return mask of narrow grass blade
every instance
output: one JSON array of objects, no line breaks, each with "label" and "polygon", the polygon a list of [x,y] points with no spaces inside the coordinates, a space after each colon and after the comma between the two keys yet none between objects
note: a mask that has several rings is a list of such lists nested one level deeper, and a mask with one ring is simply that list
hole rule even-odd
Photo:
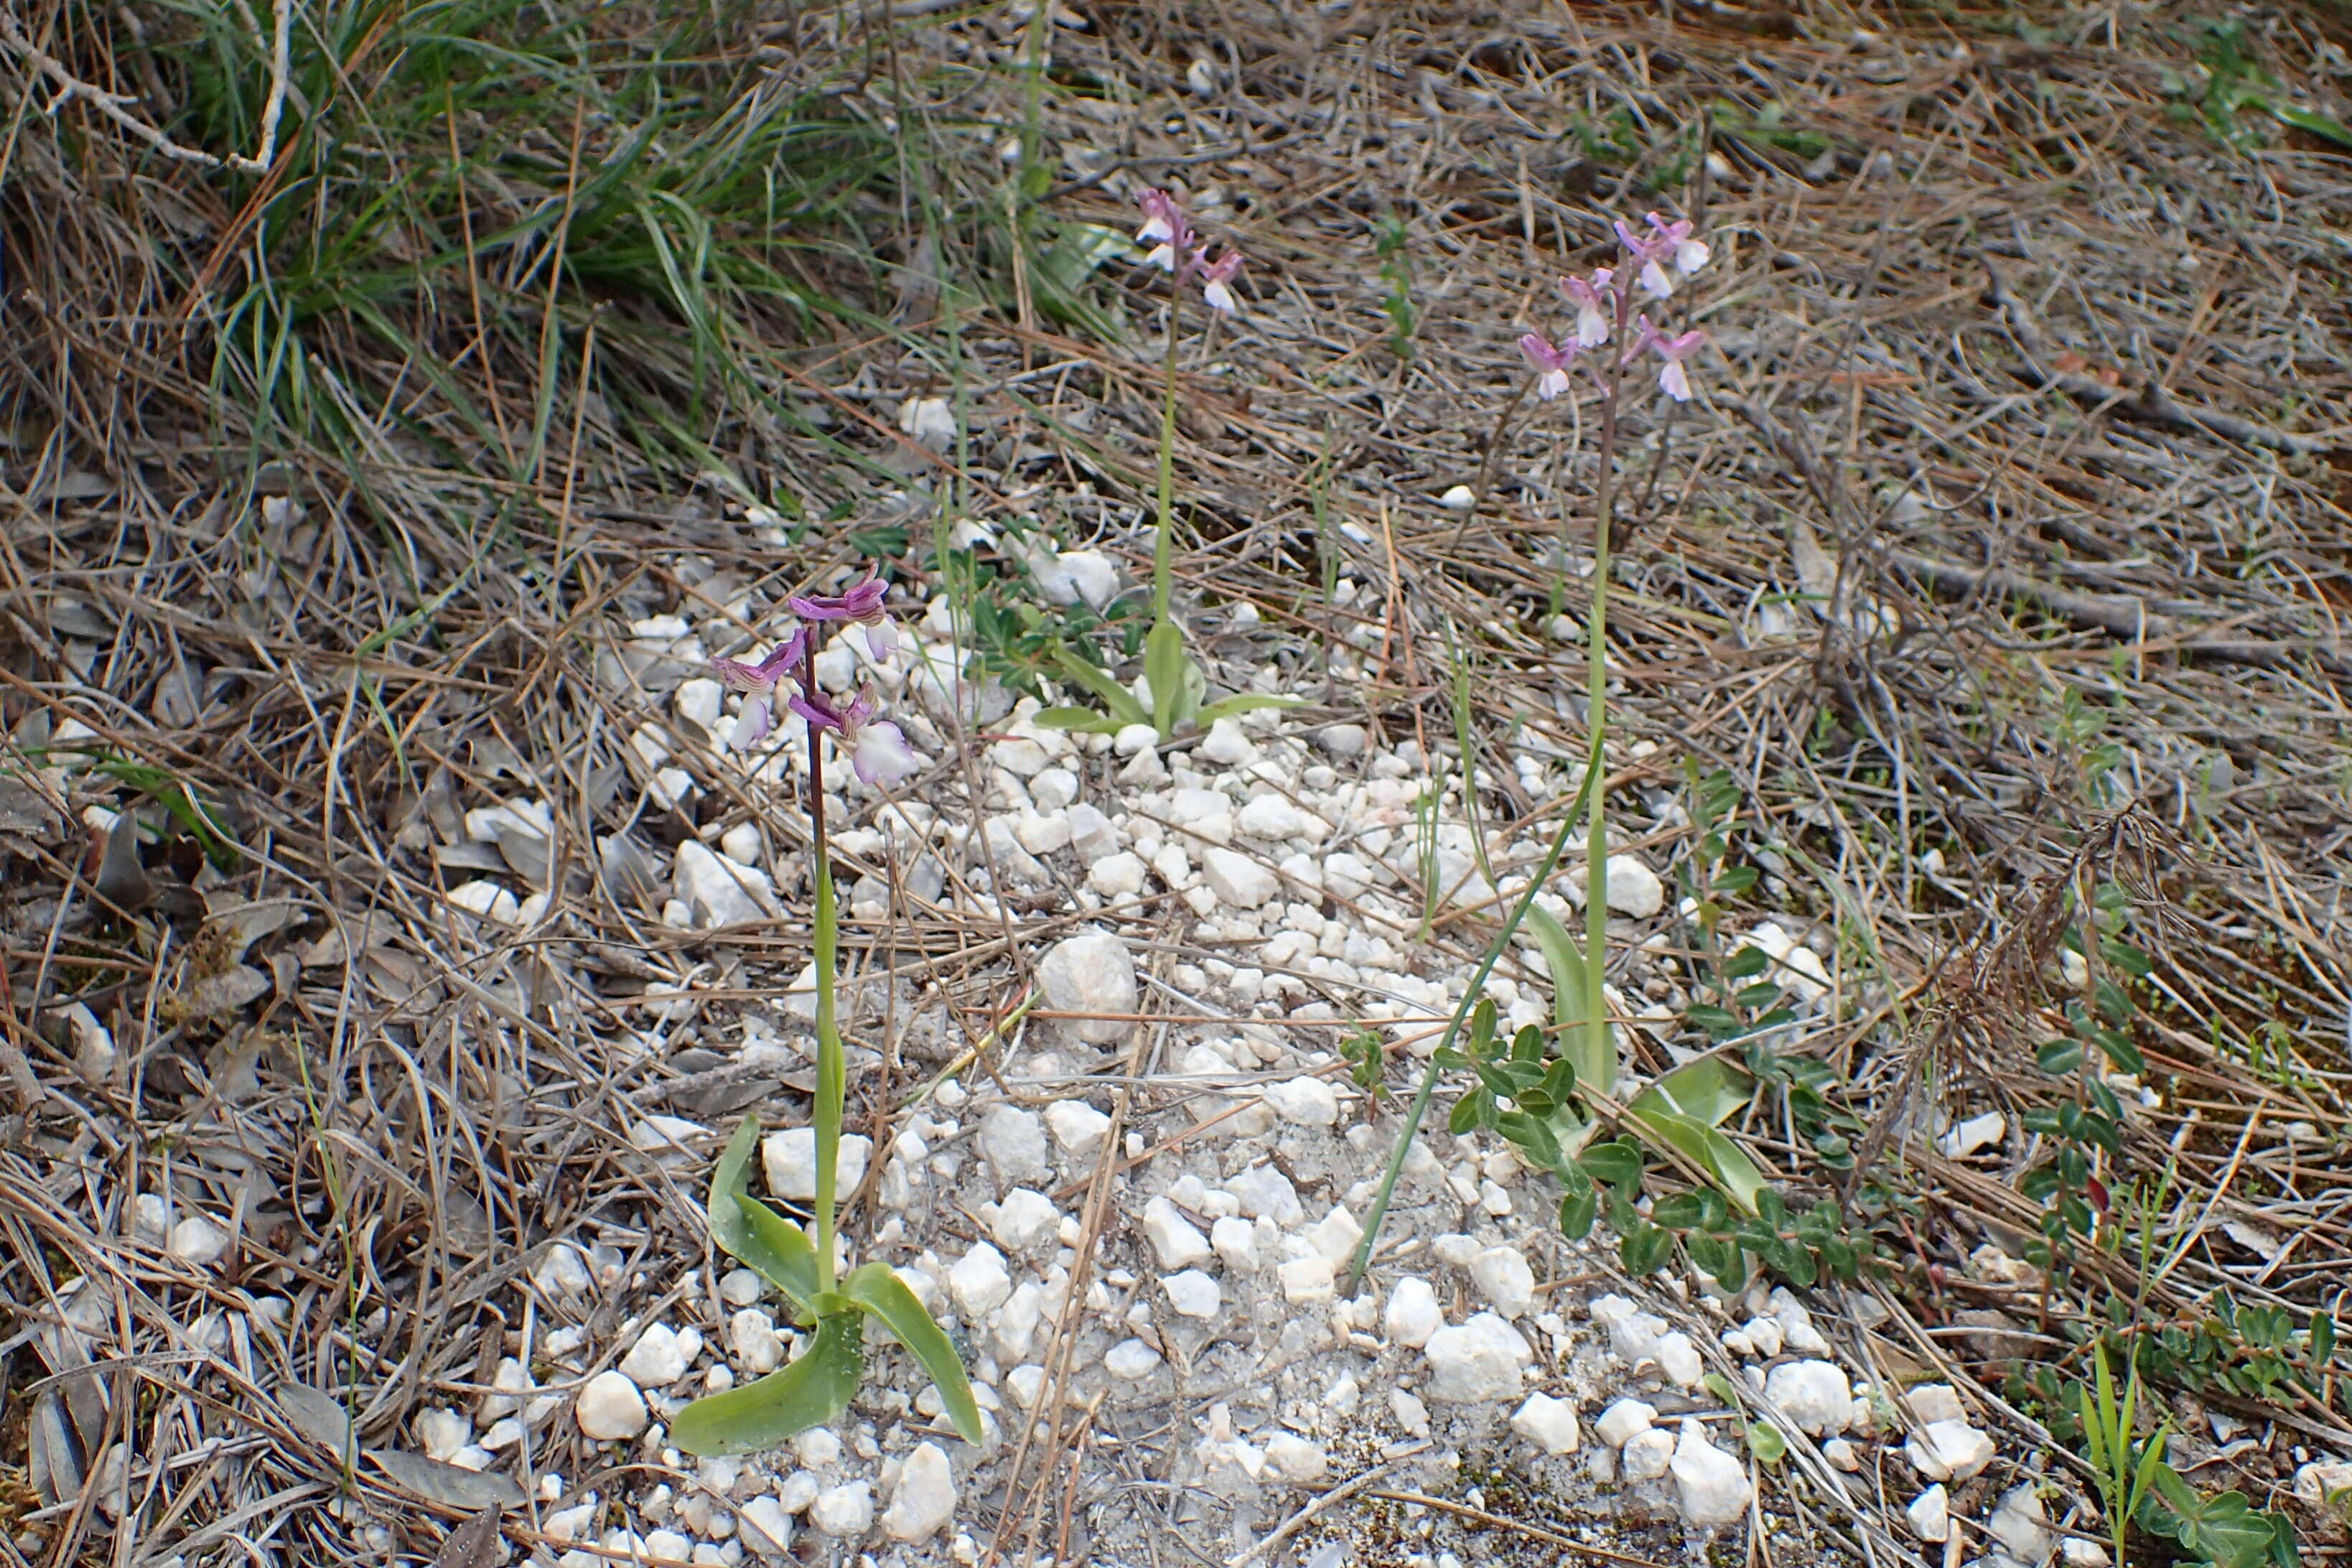
[{"label": "narrow grass blade", "polygon": [[704,1457],[742,1455],[773,1449],[801,1432],[831,1423],[850,1404],[863,1372],[862,1312],[852,1310],[821,1317],[807,1352],[788,1365],[751,1384],[697,1400],[679,1412],[670,1429],[670,1439],[682,1450]]},{"label": "narrow grass blade", "polygon": [[979,1444],[982,1437],[979,1409],[953,1343],[910,1289],[887,1265],[877,1262],[864,1265],[843,1280],[841,1292],[882,1321],[929,1373],[958,1432],[969,1443]]},{"label": "narrow grass blade", "polygon": [[761,1128],[755,1116],[744,1117],[715,1169],[707,1198],[707,1219],[713,1239],[721,1249],[766,1279],[806,1310],[812,1310],[819,1288],[814,1247],[801,1231],[748,1194],[745,1169],[758,1143]]}]

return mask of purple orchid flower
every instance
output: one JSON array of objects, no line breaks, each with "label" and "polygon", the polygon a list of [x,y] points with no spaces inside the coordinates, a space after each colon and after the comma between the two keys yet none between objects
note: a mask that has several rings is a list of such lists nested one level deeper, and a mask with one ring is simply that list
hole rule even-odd
[{"label": "purple orchid flower", "polygon": [[808,622],[849,621],[870,626],[882,625],[887,616],[884,605],[887,587],[875,574],[871,573],[838,595],[792,595],[786,601],[794,613]]},{"label": "purple orchid flower", "polygon": [[1229,247],[1213,263],[1206,260],[1206,250],[1203,247],[1193,258],[1201,272],[1203,299],[1213,309],[1226,314],[1234,313],[1239,307],[1230,287],[1231,281],[1242,267],[1244,258],[1240,253]]},{"label": "purple orchid flower", "polygon": [[1138,200],[1146,220],[1135,237],[1139,242],[1152,242],[1156,247],[1147,257],[1147,264],[1178,274],[1179,281],[1197,262],[1193,244],[1194,233],[1182,209],[1166,191],[1148,187],[1139,194]]},{"label": "purple orchid flower", "polygon": [[730,749],[740,751],[757,742],[772,729],[775,693],[780,683],[793,678],[808,651],[809,633],[804,626],[797,628],[764,658],[750,663],[721,658],[709,660],[709,668],[728,688],[746,695],[742,708],[729,739]]},{"label": "purple orchid flower", "polygon": [[810,725],[813,744],[817,731],[831,731],[849,754],[856,776],[870,785],[885,788],[895,784],[917,768],[919,760],[895,722],[875,720],[876,707],[868,693],[862,690],[846,704],[837,703],[822,692],[791,697],[788,706]]},{"label": "purple orchid flower", "polygon": [[1657,243],[1672,246],[1675,269],[1685,277],[1694,275],[1707,265],[1711,253],[1706,244],[1694,237],[1694,226],[1690,220],[1685,219],[1668,223],[1654,211],[1646,215],[1646,220],[1657,233]]},{"label": "purple orchid flower", "polygon": [[1638,314],[1630,331],[1630,339],[1622,353],[1620,363],[1622,366],[1629,367],[1648,353],[1660,339],[1661,333],[1645,313]]},{"label": "purple orchid flower", "polygon": [[1660,387],[1675,402],[1687,402],[1694,395],[1684,362],[1696,353],[1705,342],[1704,332],[1694,328],[1676,338],[1655,333],[1651,343],[1664,361],[1659,378]]},{"label": "purple orchid flower", "polygon": [[1570,384],[1568,368],[1580,350],[1574,341],[1556,347],[1542,335],[1530,332],[1518,339],[1518,345],[1533,369],[1538,373],[1538,393],[1540,398],[1548,401],[1567,391]]},{"label": "purple orchid flower", "polygon": [[1607,342],[1612,330],[1611,316],[1616,300],[1610,288],[1614,275],[1610,268],[1596,268],[1590,280],[1569,277],[1559,279],[1559,286],[1579,310],[1575,342],[1582,347],[1594,347]]}]

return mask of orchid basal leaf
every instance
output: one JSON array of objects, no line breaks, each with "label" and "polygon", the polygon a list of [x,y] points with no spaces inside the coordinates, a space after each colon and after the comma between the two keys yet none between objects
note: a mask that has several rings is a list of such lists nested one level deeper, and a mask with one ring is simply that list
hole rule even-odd
[{"label": "orchid basal leaf", "polygon": [[1689,1160],[1711,1177],[1720,1190],[1746,1214],[1755,1214],[1757,1195],[1768,1184],[1752,1160],[1732,1141],[1710,1126],[1666,1108],[1662,1098],[1653,1098],[1653,1090],[1646,1090],[1627,1106],[1627,1116]]},{"label": "orchid basal leaf", "polygon": [[734,1456],[772,1450],[800,1433],[833,1422],[848,1406],[863,1373],[863,1313],[855,1310],[822,1316],[807,1350],[791,1363],[758,1381],[694,1401],[677,1415],[670,1427],[669,1437],[680,1449],[703,1457]]},{"label": "orchid basal leaf", "polygon": [[1163,620],[1153,626],[1146,640],[1145,669],[1152,692],[1154,711],[1150,721],[1163,738],[1172,735],[1192,713],[1184,700],[1192,689],[1194,673],[1183,649],[1181,634],[1172,620]]},{"label": "orchid basal leaf", "polygon": [[1745,1109],[1753,1097],[1755,1081],[1749,1073],[1719,1056],[1709,1056],[1685,1064],[1661,1076],[1634,1102],[1637,1106],[1655,1096],[1666,1108],[1713,1128]]},{"label": "orchid basal leaf", "polygon": [[1251,693],[1230,696],[1199,708],[1196,720],[1203,725],[1248,711],[1297,706],[1304,700],[1295,696]]},{"label": "orchid basal leaf", "polygon": [[713,1172],[706,1204],[708,1223],[714,1241],[721,1249],[770,1281],[806,1311],[812,1308],[818,1289],[815,1251],[805,1235],[747,1193],[746,1168],[759,1141],[760,1126],[756,1117],[744,1117]]},{"label": "orchid basal leaf", "polygon": [[1055,650],[1056,660],[1066,676],[1095,695],[1122,724],[1151,723],[1152,717],[1134,696],[1104,670],[1067,648],[1057,646]]},{"label": "orchid basal leaf", "polygon": [[1538,905],[1529,904],[1523,922],[1533,933],[1543,954],[1553,989],[1555,1021],[1559,1027],[1561,1054],[1575,1066],[1578,1082],[1605,1095],[1613,1092],[1617,1065],[1613,1048],[1601,1059],[1594,1061],[1585,1014],[1587,973],[1582,952],[1559,920]]},{"label": "orchid basal leaf", "polygon": [[929,1373],[959,1434],[965,1441],[978,1445],[982,1438],[980,1413],[956,1349],[917,1297],[887,1264],[873,1262],[856,1269],[842,1282],[841,1293],[882,1321]]}]

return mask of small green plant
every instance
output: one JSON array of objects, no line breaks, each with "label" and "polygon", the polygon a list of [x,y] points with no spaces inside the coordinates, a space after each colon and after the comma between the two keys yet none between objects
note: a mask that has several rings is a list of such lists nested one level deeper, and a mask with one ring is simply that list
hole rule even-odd
[{"label": "small green plant", "polygon": [[2172,117],[2185,123],[2199,123],[2219,144],[2242,153],[2258,150],[2266,140],[2259,121],[2246,118],[2248,110],[2344,146],[2352,146],[2352,131],[2334,118],[2275,101],[2278,84],[2247,52],[2243,21],[2234,18],[2226,21],[2200,20],[2196,24],[2202,35],[2195,50],[2195,66],[2188,71],[2162,73]]},{"label": "small green plant", "polygon": [[1075,657],[1062,659],[1064,674],[1104,703],[1108,712],[1076,706],[1047,709],[1037,717],[1041,724],[1089,732],[1110,732],[1138,723],[1149,723],[1164,740],[1189,727],[1254,710],[1291,705],[1293,698],[1240,693],[1208,703],[1205,676],[1185,650],[1182,629],[1173,615],[1174,468],[1181,324],[1186,284],[1198,279],[1204,302],[1215,312],[1231,314],[1239,310],[1232,286],[1244,262],[1241,254],[1229,247],[1213,262],[1180,205],[1165,191],[1147,188],[1138,198],[1147,219],[1136,238],[1154,244],[1147,260],[1171,273],[1158,462],[1150,628],[1144,640],[1145,678],[1152,700],[1149,708],[1105,672]]},{"label": "small green plant", "polygon": [[1412,296],[1412,272],[1410,253],[1410,230],[1401,216],[1392,212],[1381,218],[1374,230],[1375,252],[1380,260],[1380,274],[1389,289],[1381,307],[1391,324],[1388,345],[1399,363],[1410,365],[1414,356],[1413,340],[1420,318]]},{"label": "small green plant", "polygon": [[2084,1449],[2101,1496],[2110,1536],[2111,1559],[2119,1568],[2126,1563],[2126,1538],[2130,1523],[2148,1496],[2157,1469],[2164,1465],[2162,1443],[2170,1421],[2162,1422],[2144,1445],[2135,1443],[2134,1426],[2140,1388],[2139,1369],[2135,1362],[2119,1397],[2104,1346],[2094,1350],[2095,1383],[2077,1386],[2076,1413]]},{"label": "small green plant", "polygon": [[824,775],[827,737],[845,751],[857,774],[869,784],[889,784],[911,772],[918,762],[895,723],[877,719],[868,696],[841,701],[822,690],[813,676],[819,633],[830,622],[856,623],[871,658],[889,658],[897,637],[883,609],[884,585],[871,575],[839,595],[795,596],[789,602],[802,623],[782,645],[756,663],[713,659],[713,671],[743,698],[731,744],[738,750],[762,740],[775,725],[779,702],[807,726],[817,1051],[813,1114],[815,1172],[814,1214],[807,1226],[792,1224],[748,1191],[745,1173],[761,1133],[755,1118],[742,1120],[713,1173],[707,1199],[707,1220],[716,1246],[766,1279],[790,1300],[811,1340],[798,1359],[755,1382],[695,1401],[679,1413],[670,1430],[678,1447],[700,1455],[733,1455],[771,1449],[798,1433],[830,1422],[846,1407],[864,1374],[864,1320],[877,1318],[928,1371],[960,1436],[976,1444],[982,1436],[979,1411],[954,1346],[910,1289],[884,1262],[869,1262],[837,1279],[835,1230],[839,1150],[845,1089],[845,1060],[835,1013],[838,921],[825,825]]}]

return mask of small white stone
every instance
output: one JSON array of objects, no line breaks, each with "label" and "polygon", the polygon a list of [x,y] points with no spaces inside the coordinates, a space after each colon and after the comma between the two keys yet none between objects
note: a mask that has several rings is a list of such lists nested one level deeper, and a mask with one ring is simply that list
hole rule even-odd
[{"label": "small white stone", "polygon": [[1989,1147],[1999,1144],[2006,1133],[2006,1118],[2000,1111],[1992,1110],[1967,1119],[1952,1128],[1937,1140],[1938,1151],[1949,1159],[1965,1158]]},{"label": "small white stone", "polygon": [[902,431],[933,451],[943,453],[955,444],[959,434],[959,425],[950,401],[944,398],[908,398],[900,404],[898,415],[898,425]]},{"label": "small white stone", "polygon": [[1056,1143],[1071,1156],[1080,1158],[1089,1155],[1100,1145],[1110,1126],[1110,1117],[1082,1100],[1067,1099],[1055,1101],[1044,1114]]},{"label": "small white stone", "polygon": [[1608,1407],[1595,1423],[1596,1436],[1612,1447],[1622,1447],[1641,1434],[1652,1430],[1656,1417],[1655,1408],[1641,1400],[1627,1398],[1616,1401]]},{"label": "small white stone", "polygon": [[1711,1445],[1699,1421],[1685,1416],[1670,1466],[1677,1484],[1681,1511],[1687,1525],[1701,1530],[1712,1530],[1737,1521],[1748,1513],[1753,1492],[1744,1467],[1737,1458]]},{"label": "small white stone", "polygon": [[1361,896],[1372,884],[1375,879],[1374,868],[1359,856],[1340,850],[1326,857],[1322,863],[1321,874],[1324,889],[1340,900],[1352,900]]},{"label": "small white stone", "polygon": [[[1135,1015],[1139,1004],[1134,962],[1122,941],[1106,931],[1084,931],[1052,946],[1037,963],[1036,973],[1045,1007],[1055,1012],[1075,1015]],[[1065,1016],[1058,1024],[1069,1036],[1087,1044],[1112,1044],[1127,1039],[1134,1026],[1130,1016]]]},{"label": "small white stone", "polygon": [[1015,1105],[999,1103],[982,1112],[977,1140],[982,1153],[999,1178],[1010,1184],[1048,1175],[1048,1146],[1043,1124],[1038,1116]]},{"label": "small white stone", "polygon": [[2060,1544],[2061,1560],[2070,1568],[2109,1568],[2112,1559],[2106,1549],[2096,1542],[2082,1537],[2070,1535],[2063,1539]]},{"label": "small white stone", "polygon": [[1104,1370],[1110,1375],[1124,1381],[1138,1381],[1148,1376],[1162,1363],[1160,1354],[1139,1338],[1129,1338],[1113,1346],[1104,1358]]},{"label": "small white stone", "polygon": [[1987,1523],[1987,1531],[1998,1542],[2010,1559],[2029,1568],[2038,1568],[2051,1559],[2057,1542],[2049,1526],[2038,1489],[2030,1481],[2005,1493]]},{"label": "small white stone", "polygon": [[1469,1270],[1471,1283],[1498,1314],[1507,1319],[1517,1319],[1534,1304],[1535,1277],[1524,1255],[1515,1247],[1496,1247],[1481,1251],[1472,1261]]},{"label": "small white stone", "polygon": [[1198,1319],[1207,1319],[1215,1316],[1222,1305],[1222,1292],[1217,1279],[1200,1269],[1188,1269],[1162,1279],[1160,1283],[1173,1310],[1182,1316]]},{"label": "small white stone", "polygon": [[1319,1255],[1287,1261],[1277,1267],[1276,1272],[1286,1300],[1294,1305],[1314,1304],[1332,1300],[1336,1294],[1334,1268],[1330,1260]]},{"label": "small white stone", "polygon": [[737,1310],[730,1319],[729,1340],[737,1359],[742,1363],[744,1372],[752,1376],[762,1376],[782,1364],[783,1344],[768,1312],[753,1307]]},{"label": "small white stone", "polygon": [[1344,1205],[1335,1205],[1323,1219],[1306,1231],[1304,1238],[1318,1255],[1336,1268],[1350,1261],[1362,1237],[1361,1225]]},{"label": "small white stone", "polygon": [[627,1354],[618,1363],[620,1371],[640,1388],[664,1388],[678,1381],[687,1373],[692,1357],[681,1345],[678,1334],[667,1324],[656,1322],[644,1329]]},{"label": "small white stone", "polygon": [[167,1198],[153,1193],[140,1193],[133,1200],[131,1210],[132,1233],[142,1239],[160,1245],[165,1241],[173,1222],[174,1208]]},{"label": "small white stone", "polygon": [[1906,1445],[1906,1458],[1923,1478],[1931,1480],[1968,1480],[1982,1471],[1994,1458],[1994,1446],[1990,1436],[1963,1421],[1931,1422],[1910,1436]]},{"label": "small white stone", "polygon": [[202,1215],[190,1215],[172,1226],[165,1244],[165,1250],[175,1258],[197,1268],[207,1268],[219,1261],[228,1249],[233,1238],[228,1231]]},{"label": "small white stone", "polygon": [[758,867],[763,847],[760,831],[755,824],[746,822],[730,828],[721,836],[719,842],[720,850],[729,858],[744,867]]},{"label": "small white stone", "polygon": [[1783,1346],[1783,1333],[1777,1320],[1759,1315],[1750,1321],[1740,1332],[1747,1339],[1757,1356],[1768,1360],[1779,1356]]},{"label": "small white stone", "polygon": [[[1606,860],[1607,908],[1633,919],[1648,919],[1659,914],[1664,904],[1664,887],[1658,875],[1637,858],[1628,855],[1612,855]],[[1570,873],[1570,887],[1580,895],[1585,881],[1583,868],[1577,868]]]},{"label": "small white stone", "polygon": [[1853,1400],[1849,1381],[1843,1369],[1832,1362],[1807,1359],[1773,1367],[1767,1380],[1766,1397],[1785,1416],[1808,1434],[1818,1436],[1833,1435],[1845,1429]]},{"label": "small white stone", "polygon": [[679,844],[673,863],[674,897],[687,904],[695,925],[703,929],[755,922],[769,919],[776,907],[772,883],[765,872],[724,858],[691,837]]},{"label": "small white stone", "polygon": [[1044,1245],[1055,1237],[1061,1216],[1050,1198],[1033,1189],[1015,1187],[998,1201],[990,1229],[999,1245],[1008,1251],[1018,1253]]},{"label": "small white stone", "polygon": [[951,1522],[957,1500],[957,1489],[948,1455],[938,1444],[927,1441],[917,1446],[902,1463],[881,1523],[885,1534],[895,1541],[910,1542],[928,1539]]},{"label": "small white stone", "polygon": [[1113,737],[1113,752],[1120,757],[1132,757],[1157,745],[1158,732],[1150,723],[1136,723],[1125,726],[1117,731]]},{"label": "small white stone", "polygon": [[1317,1077],[1304,1077],[1265,1086],[1259,1090],[1281,1120],[1295,1125],[1327,1128],[1335,1125],[1340,1113],[1336,1091],[1326,1079]]},{"label": "small white stone", "polygon": [[1428,1394],[1433,1398],[1461,1403],[1481,1403],[1519,1396],[1523,1388],[1523,1371],[1532,1358],[1526,1341],[1508,1321],[1490,1312],[1480,1312],[1463,1324],[1438,1331],[1423,1349],[1433,1373]]},{"label": "small white stone", "polygon": [[1262,1260],[1256,1244],[1258,1229],[1251,1221],[1233,1215],[1217,1218],[1213,1224],[1210,1239],[1216,1255],[1227,1269],[1241,1274],[1255,1272]]},{"label": "small white stone", "polygon": [[768,1285],[761,1276],[750,1268],[737,1268],[729,1270],[719,1280],[719,1292],[722,1301],[731,1308],[746,1307],[756,1303],[765,1293]]},{"label": "small white stone", "polygon": [[1410,1436],[1426,1438],[1431,1433],[1431,1419],[1424,1402],[1407,1389],[1394,1387],[1389,1394],[1391,1413],[1399,1426]]},{"label": "small white stone", "polygon": [[1939,1543],[1948,1540],[1950,1532],[1948,1498],[1946,1487],[1939,1483],[1930,1487],[1915,1498],[1906,1510],[1906,1514],[1914,1531],[1924,1541]]},{"label": "small white stone", "polygon": [[1924,1384],[1914,1387],[1903,1396],[1903,1403],[1920,1424],[1966,1421],[1966,1410],[1956,1392],[1948,1384]]},{"label": "small white stone", "polygon": [[873,1525],[874,1510],[869,1482],[860,1480],[845,1482],[820,1492],[810,1507],[810,1521],[819,1531],[839,1538],[862,1536]]},{"label": "small white stone", "polygon": [[1475,507],[1477,499],[1476,492],[1470,485],[1458,484],[1447,489],[1440,498],[1439,504],[1448,510],[1459,511],[1468,511]]},{"label": "small white stone", "polygon": [[1298,1485],[1316,1485],[1327,1479],[1329,1468],[1328,1456],[1320,1446],[1287,1431],[1281,1431],[1268,1438],[1263,1447],[1266,1467],[1279,1479]]},{"label": "small white stone", "polygon": [[1208,1239],[1166,1197],[1156,1197],[1148,1202],[1141,1219],[1145,1234],[1162,1267],[1175,1272],[1207,1262],[1213,1253]]},{"label": "small white stone", "polygon": [[1677,1446],[1672,1433],[1653,1427],[1637,1435],[1622,1449],[1620,1465],[1622,1480],[1632,1483],[1654,1479],[1667,1474]]},{"label": "small white stone", "polygon": [[1236,826],[1242,833],[1251,837],[1270,842],[1278,842],[1305,835],[1310,827],[1306,814],[1288,799],[1277,794],[1259,795],[1244,804],[1236,817]]},{"label": "small white stone", "polygon": [[1223,906],[1238,910],[1255,910],[1272,900],[1280,891],[1280,878],[1275,870],[1242,853],[1213,844],[1202,852],[1202,868],[1205,884]]},{"label": "small white stone", "polygon": [[[760,1143],[762,1167],[770,1194],[782,1199],[805,1202],[816,1197],[815,1133],[814,1128],[801,1127],[766,1133]],[[835,1188],[837,1197],[845,1197],[863,1182],[872,1150],[871,1139],[862,1134],[847,1133],[839,1138]]]},{"label": "small white stone", "polygon": [[1006,1300],[1012,1292],[1012,1281],[1003,1255],[992,1246],[984,1242],[976,1244],[947,1272],[946,1286],[967,1323],[978,1321]]},{"label": "small white stone", "polygon": [[428,1409],[418,1415],[415,1422],[417,1435],[428,1458],[445,1463],[473,1440],[472,1422],[460,1412],[448,1409]]},{"label": "small white stone", "polygon": [[1146,884],[1148,868],[1141,858],[1130,851],[1123,850],[1095,859],[1089,867],[1085,885],[1108,900],[1133,898],[1140,894]]},{"label": "small white stone", "polygon": [[1209,733],[1197,749],[1197,754],[1204,760],[1234,768],[1256,758],[1257,749],[1248,739],[1237,719],[1228,717],[1216,720],[1212,723]]},{"label": "small white stone", "polygon": [[502,923],[514,924],[520,917],[520,903],[514,894],[497,882],[486,879],[475,879],[451,889],[446,896],[452,905],[470,914]]},{"label": "small white stone", "polygon": [[1574,1404],[1539,1393],[1531,1394],[1511,1418],[1511,1427],[1548,1454],[1556,1456],[1573,1453],[1580,1446],[1580,1429]]},{"label": "small white stone", "polygon": [[1405,1276],[1398,1281],[1391,1293],[1384,1318],[1384,1330],[1391,1342],[1417,1350],[1426,1346],[1433,1335],[1445,1326],[1444,1313],[1433,1287],[1427,1280],[1416,1276]]},{"label": "small white stone", "polygon": [[639,1387],[620,1371],[607,1370],[590,1379],[581,1390],[576,1402],[575,1417],[583,1435],[594,1441],[625,1440],[637,1436],[646,1426],[649,1415]]},{"label": "small white stone", "polygon": [[1651,1354],[1662,1373],[1677,1387],[1690,1389],[1697,1387],[1704,1374],[1704,1363],[1694,1342],[1686,1333],[1677,1331],[1658,1336]]},{"label": "small white stone", "polygon": [[1822,1456],[1833,1468],[1846,1473],[1858,1473],[1862,1468],[1862,1455],[1853,1443],[1842,1436],[1828,1439],[1822,1446]]}]

